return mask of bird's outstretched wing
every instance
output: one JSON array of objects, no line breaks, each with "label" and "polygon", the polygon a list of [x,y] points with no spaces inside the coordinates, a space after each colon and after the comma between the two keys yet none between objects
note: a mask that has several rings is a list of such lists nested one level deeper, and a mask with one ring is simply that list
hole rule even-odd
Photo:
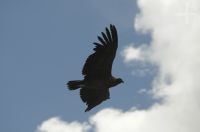
[{"label": "bird's outstretched wing", "polygon": [[99,35],[98,37],[99,43],[95,42],[94,45],[96,45],[94,49],[92,50],[96,51],[88,57],[84,65],[82,72],[83,75],[85,75],[85,78],[102,78],[107,77],[112,75],[111,70],[112,72],[112,64],[116,54],[116,52],[118,45],[118,40],[117,31],[114,25],[110,25],[110,31],[107,27],[104,34],[104,32],[100,33],[102,34],[101,38]]},{"label": "bird's outstretched wing", "polygon": [[83,102],[85,102],[88,107],[86,108],[85,112],[90,110],[101,103],[101,102],[105,101],[105,100],[110,98],[109,91],[109,89],[100,89],[102,90],[94,89],[81,89],[80,91],[80,95]]}]

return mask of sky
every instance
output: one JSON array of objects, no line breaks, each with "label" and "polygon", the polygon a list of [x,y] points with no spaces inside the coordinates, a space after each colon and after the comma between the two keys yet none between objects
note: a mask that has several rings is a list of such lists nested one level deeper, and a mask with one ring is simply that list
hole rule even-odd
[{"label": "sky", "polygon": [[[61,0],[57,1],[51,0],[20,0],[16,1],[12,0],[0,0],[0,7],[0,84],[0,102],[1,106],[0,113],[0,131],[9,132],[109,132],[113,131],[118,132],[124,131],[129,132],[137,131],[138,132],[198,132],[200,128],[199,124],[200,120],[200,100],[199,96],[200,92],[200,73],[199,69],[200,65],[200,48],[198,35],[200,32],[200,2],[197,0],[126,0],[126,2],[119,0],[88,0],[84,1],[78,0]],[[69,91],[66,87],[67,80],[82,79],[81,70],[87,56],[93,52],[93,42],[97,41],[97,37],[109,24],[113,24],[117,27],[119,38],[119,46],[113,68],[113,76],[122,77],[125,83],[110,89],[111,99],[94,108],[90,112],[84,113],[85,106],[81,101],[79,95],[79,91]]]}]

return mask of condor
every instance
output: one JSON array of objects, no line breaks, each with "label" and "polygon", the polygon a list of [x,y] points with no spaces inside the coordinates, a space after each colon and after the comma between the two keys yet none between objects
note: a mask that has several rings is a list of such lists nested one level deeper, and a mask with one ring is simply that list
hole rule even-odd
[{"label": "condor", "polygon": [[92,43],[96,46],[93,50],[96,51],[88,57],[85,63],[82,72],[83,76],[84,74],[84,79],[82,80],[76,80],[70,81],[67,83],[69,91],[70,90],[75,90],[80,88],[80,96],[83,102],[86,103],[87,107],[85,111],[85,112],[90,110],[104,101],[110,98],[109,89],[110,88],[115,86],[123,82],[122,78],[117,78],[112,76],[112,66],[116,53],[118,46],[118,38],[117,31],[114,25],[110,25],[110,29],[106,28],[105,33],[103,32],[101,33],[102,37],[98,36],[98,38],[99,42]]}]

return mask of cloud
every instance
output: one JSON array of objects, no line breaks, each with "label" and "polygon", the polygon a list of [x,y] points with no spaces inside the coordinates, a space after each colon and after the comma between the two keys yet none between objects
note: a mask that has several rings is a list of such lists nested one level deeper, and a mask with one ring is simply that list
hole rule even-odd
[{"label": "cloud", "polygon": [[138,92],[139,94],[143,94],[148,93],[148,90],[144,88],[140,89]]},{"label": "cloud", "polygon": [[40,132],[86,132],[88,131],[90,127],[85,123],[80,123],[75,121],[70,123],[67,122],[62,120],[58,117],[55,117],[51,118],[45,121],[39,126],[37,131]]},{"label": "cloud", "polygon": [[152,75],[156,74],[157,67],[152,63],[151,64],[150,57],[148,56],[152,55],[149,53],[149,48],[146,43],[139,46],[141,47],[137,47],[133,45],[135,44],[130,44],[130,45],[125,47],[124,50],[122,50],[121,54],[124,59],[124,61],[125,63],[133,68],[132,75],[139,77],[145,77],[147,75]]},{"label": "cloud", "polygon": [[[188,16],[188,24],[185,23],[185,19],[176,14],[186,11],[185,4],[190,4],[188,9],[191,13],[200,9],[200,0],[191,0],[187,3],[183,0],[138,0],[138,4],[140,11],[135,20],[135,27],[138,32],[150,32],[152,40],[148,46],[144,49],[140,47],[131,47],[125,48],[124,53],[125,61],[129,62],[132,60],[143,60],[148,61],[156,65],[159,69],[153,82],[152,91],[154,97],[162,99],[161,102],[153,104],[150,108],[142,110],[134,109],[127,111],[122,111],[118,109],[105,109],[90,117],[87,124],[96,132],[123,132],[121,131],[130,132],[199,132],[200,128],[199,121],[200,123],[200,97],[199,99],[200,91],[200,58],[199,60],[200,52],[200,36],[199,38],[200,30],[200,14],[193,16]],[[71,124],[61,120],[61,125],[52,124],[51,127],[56,126],[66,127],[66,132],[71,125]],[[80,127],[80,131],[86,130],[83,123],[78,123],[77,128]],[[46,124],[51,123],[51,119],[43,122],[40,128]],[[45,132],[54,132],[50,129],[45,129]],[[72,128],[76,129],[76,126]]]},{"label": "cloud", "polygon": [[135,47],[131,45],[131,46],[126,47],[123,51],[122,53],[121,53],[124,58],[124,61],[127,63],[134,60],[142,60],[143,58],[141,51],[141,49],[139,48],[135,48]]}]

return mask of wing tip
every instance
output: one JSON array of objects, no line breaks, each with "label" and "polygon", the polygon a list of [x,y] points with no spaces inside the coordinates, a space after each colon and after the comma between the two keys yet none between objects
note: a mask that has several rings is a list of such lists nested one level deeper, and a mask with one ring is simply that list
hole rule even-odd
[{"label": "wing tip", "polygon": [[87,112],[91,110],[91,109],[95,107],[96,106],[88,106],[85,110],[85,112]]},{"label": "wing tip", "polygon": [[87,108],[86,107],[85,112],[87,112],[91,109]]},{"label": "wing tip", "polygon": [[116,26],[114,24],[110,24],[110,29],[116,29]]}]

